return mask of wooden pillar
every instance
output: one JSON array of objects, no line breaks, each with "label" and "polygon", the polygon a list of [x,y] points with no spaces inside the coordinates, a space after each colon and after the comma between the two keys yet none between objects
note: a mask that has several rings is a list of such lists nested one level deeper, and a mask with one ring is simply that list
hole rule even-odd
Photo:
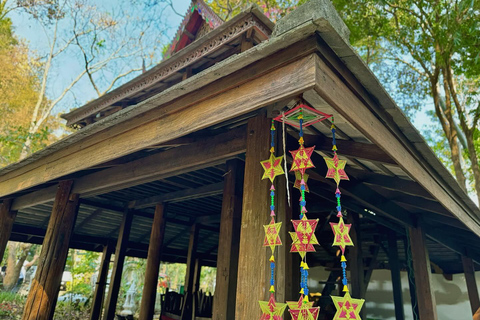
[{"label": "wooden pillar", "polygon": [[410,242],[412,244],[410,247],[412,256],[414,273],[415,273],[415,285],[418,304],[419,318],[421,320],[437,320],[436,304],[434,295],[431,286],[431,271],[430,262],[425,239],[425,235],[420,225],[416,227],[409,227],[408,230]]},{"label": "wooden pillar", "polygon": [[187,320],[191,319],[191,315],[194,310],[192,310],[193,292],[193,286],[195,275],[195,266],[196,254],[198,243],[199,227],[197,223],[192,225],[190,232],[190,238],[187,257],[187,265],[185,282],[184,291],[184,302],[181,315],[181,320]]},{"label": "wooden pillar", "polygon": [[105,310],[103,318],[105,320],[114,320],[115,318],[116,306],[121,283],[123,268],[130,230],[131,228],[133,217],[133,209],[126,209],[124,213],[122,222],[120,228],[115,253],[115,258],[110,283],[109,290],[105,306]]},{"label": "wooden pillar", "polygon": [[148,250],[146,270],[143,292],[140,310],[139,320],[149,320],[153,319],[155,306],[155,302],[158,280],[161,256],[165,232],[166,219],[165,204],[157,204],[156,207],[153,221]]},{"label": "wooden pillar", "polygon": [[262,247],[265,234],[263,225],[268,224],[270,218],[268,211],[270,181],[261,179],[264,172],[260,162],[268,158],[270,145],[270,129],[271,121],[262,115],[249,119],[247,127],[247,140],[242,213],[239,256],[235,319],[260,319],[261,313],[257,300],[268,300],[269,278],[269,254],[266,247]]},{"label": "wooden pillar", "polygon": [[408,240],[408,235],[404,239],[405,256],[406,262],[408,280],[410,297],[411,303],[412,308],[413,320],[419,320],[419,315],[417,299],[416,295],[415,282],[415,275],[413,269],[413,264],[409,239]]},{"label": "wooden pillar", "polygon": [[5,199],[0,206],[0,262],[2,261],[6,246],[10,237],[12,228],[16,217],[17,211],[11,211],[12,199]]},{"label": "wooden pillar", "polygon": [[100,320],[101,315],[105,293],[106,283],[108,275],[109,267],[110,262],[113,251],[113,244],[108,244],[104,247],[99,272],[96,284],[95,291],[93,299],[92,307],[90,319],[93,320]]},{"label": "wooden pillar", "polygon": [[35,278],[32,283],[24,309],[22,320],[48,320],[53,318],[55,308],[61,280],[68,252],[70,238],[73,231],[78,210],[79,199],[78,194],[71,194],[73,183],[72,181],[63,181],[59,183],[46,234],[44,239],[36,273]]},{"label": "wooden pillar", "polygon": [[[365,274],[364,272],[365,270],[363,261],[363,257],[361,235],[360,224],[361,222],[357,213],[351,212],[348,220],[352,225],[350,233],[351,238],[355,246],[349,248],[349,255],[347,265],[349,264],[350,268],[351,296],[357,299],[361,299],[365,298],[365,289],[364,291],[365,283],[364,278]],[[366,318],[366,308],[365,304],[360,312],[360,316],[364,319]]]},{"label": "wooden pillar", "polygon": [[480,302],[478,290],[477,285],[475,278],[475,271],[474,264],[471,258],[462,255],[462,261],[468,293],[472,312],[472,316],[480,307]]},{"label": "wooden pillar", "polygon": [[396,320],[405,320],[403,301],[401,281],[400,267],[399,263],[398,254],[397,237],[395,232],[389,229],[388,236],[388,248],[389,266],[390,266],[392,282],[395,311]]},{"label": "wooden pillar", "polygon": [[217,269],[215,293],[212,320],[235,319],[235,308],[238,265],[238,258],[240,235],[240,229],[242,205],[244,162],[238,159],[233,159],[226,162],[226,171],[224,179],[224,184],[220,228],[217,261]]}]

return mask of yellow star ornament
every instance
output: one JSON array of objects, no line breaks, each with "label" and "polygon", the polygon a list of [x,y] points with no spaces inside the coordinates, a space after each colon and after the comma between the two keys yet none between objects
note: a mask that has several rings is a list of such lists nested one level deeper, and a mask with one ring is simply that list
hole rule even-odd
[{"label": "yellow star ornament", "polygon": [[277,157],[276,158],[272,152],[268,160],[261,161],[261,164],[265,171],[263,176],[262,179],[264,179],[268,178],[273,183],[274,178],[279,175],[284,174],[284,171],[281,165],[282,159],[283,161],[283,156]]},{"label": "yellow star ornament", "polygon": [[342,249],[342,254],[344,254],[346,245],[347,246],[354,246],[354,244],[350,237],[349,232],[351,228],[351,224],[345,224],[342,217],[340,217],[339,222],[340,223],[330,223],[332,230],[334,234],[334,241],[332,245],[333,246],[338,246]]},{"label": "yellow star ornament", "polygon": [[359,314],[362,307],[365,301],[364,299],[355,299],[351,298],[350,294],[347,292],[344,297],[340,297],[332,296],[331,297],[337,310],[333,320],[362,320]]},{"label": "yellow star ornament", "polygon": [[275,300],[273,293],[272,293],[270,297],[269,301],[259,301],[260,307],[262,311],[262,315],[260,319],[261,320],[283,320],[283,315],[285,310],[287,306],[287,304],[283,303],[277,303]]}]

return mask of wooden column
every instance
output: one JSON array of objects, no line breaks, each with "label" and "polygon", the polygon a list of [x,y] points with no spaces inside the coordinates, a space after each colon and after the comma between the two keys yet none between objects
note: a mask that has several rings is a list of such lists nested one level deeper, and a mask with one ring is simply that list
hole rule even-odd
[{"label": "wooden column", "polygon": [[388,234],[388,248],[389,266],[390,266],[392,282],[395,313],[396,320],[405,320],[403,301],[401,281],[400,266],[399,264],[398,253],[397,237],[395,232],[389,229]]},{"label": "wooden column", "polygon": [[125,257],[125,253],[127,248],[129,235],[133,218],[133,209],[126,209],[124,213],[122,222],[120,228],[115,253],[115,258],[110,283],[109,290],[105,306],[105,310],[103,318],[105,320],[114,320],[115,318],[116,307],[121,281]]},{"label": "wooden column", "polygon": [[235,308],[238,265],[238,256],[240,236],[240,229],[242,205],[244,162],[238,159],[233,159],[226,162],[226,171],[224,179],[224,184],[220,228],[217,261],[217,269],[215,293],[212,320],[235,319]]},{"label": "wooden column", "polygon": [[420,225],[416,227],[409,227],[408,230],[411,247],[410,245],[415,276],[415,285],[418,304],[419,318],[421,320],[437,320],[436,304],[434,295],[431,286],[431,271],[430,262],[425,239],[425,235]]},{"label": "wooden column", "polygon": [[0,206],[0,262],[2,261],[6,246],[10,237],[12,228],[16,217],[17,211],[11,211],[12,199],[5,199]]},{"label": "wooden column", "polygon": [[190,232],[190,238],[188,251],[187,258],[187,265],[185,282],[184,291],[184,302],[181,315],[181,320],[187,320],[191,319],[192,312],[193,290],[193,286],[195,275],[195,266],[196,254],[198,243],[199,227],[197,223],[192,225]]},{"label": "wooden column", "polygon": [[146,272],[142,298],[140,310],[139,320],[149,320],[153,319],[155,306],[155,301],[157,290],[160,262],[165,232],[166,219],[165,204],[157,204],[156,206],[149,243],[147,259]]},{"label": "wooden column", "polygon": [[[348,252],[347,263],[350,267],[351,296],[357,299],[361,299],[365,298],[365,283],[364,279],[365,273],[363,258],[362,246],[359,215],[355,212],[351,212],[348,218],[348,222],[352,224],[350,235],[354,245],[353,247],[348,247]],[[366,318],[366,308],[365,304],[360,312],[360,316],[364,319]]]},{"label": "wooden column", "polygon": [[257,300],[268,300],[269,279],[269,255],[266,247],[262,247],[265,234],[263,225],[270,223],[268,211],[270,181],[261,179],[264,172],[259,162],[268,158],[270,145],[270,129],[271,121],[262,115],[249,119],[247,127],[247,142],[244,183],[243,202],[240,241],[235,319],[260,319],[261,313]]},{"label": "wooden column", "polygon": [[405,257],[407,264],[407,271],[409,288],[410,298],[412,308],[413,320],[419,320],[418,314],[419,315],[417,299],[416,295],[415,282],[415,274],[413,270],[413,264],[409,239],[408,236],[404,238]]},{"label": "wooden column", "polygon": [[112,244],[108,244],[104,247],[99,272],[96,284],[95,291],[93,299],[92,307],[90,319],[93,320],[100,320],[101,315],[105,293],[106,283],[108,275],[110,261],[114,246]]},{"label": "wooden column", "polygon": [[478,290],[477,285],[475,278],[475,271],[474,264],[471,258],[462,255],[462,261],[468,293],[472,312],[472,316],[480,307],[480,302]]},{"label": "wooden column", "polygon": [[44,239],[35,277],[32,283],[25,306],[22,318],[24,320],[48,320],[53,318],[55,308],[61,280],[68,252],[70,238],[73,231],[78,210],[78,194],[71,194],[73,183],[72,181],[63,181],[59,183],[46,234]]}]

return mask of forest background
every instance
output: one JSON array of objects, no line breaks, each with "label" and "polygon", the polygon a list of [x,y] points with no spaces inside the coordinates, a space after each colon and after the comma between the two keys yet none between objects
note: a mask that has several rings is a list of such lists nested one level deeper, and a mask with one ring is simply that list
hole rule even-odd
[{"label": "forest background", "polygon": [[[0,0],[0,167],[23,159],[75,130],[65,126],[59,115],[87,103],[131,79],[160,62],[166,49],[190,3],[186,0]],[[480,133],[479,129],[480,115],[480,0],[332,0],[334,5],[351,31],[351,43],[397,103],[408,116],[461,186],[478,205],[480,198]],[[286,0],[206,0],[208,4],[226,21],[253,3],[259,6],[271,20],[275,21],[306,1]],[[4,289],[12,290],[17,282],[23,262],[33,260],[39,248],[28,245],[11,242],[1,265],[7,265],[7,274],[3,282]],[[99,259],[90,255],[92,262]]]}]

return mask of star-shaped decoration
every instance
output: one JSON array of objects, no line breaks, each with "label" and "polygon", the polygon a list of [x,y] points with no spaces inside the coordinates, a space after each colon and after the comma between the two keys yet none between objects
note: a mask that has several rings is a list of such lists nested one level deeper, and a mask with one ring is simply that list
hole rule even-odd
[{"label": "star-shaped decoration", "polygon": [[313,302],[305,302],[302,294],[298,302],[295,301],[293,302],[286,301],[289,308],[289,311],[292,317],[292,320],[317,320],[319,313],[319,307],[313,307]]},{"label": "star-shaped decoration", "polygon": [[314,220],[308,220],[305,215],[304,218],[300,220],[292,220],[295,232],[289,232],[292,239],[292,244],[290,252],[298,252],[302,258],[305,256],[306,252],[315,252],[315,249],[313,245],[319,244],[314,232],[318,223],[318,219]]},{"label": "star-shaped decoration", "polygon": [[[302,175],[299,171],[295,171],[295,177],[296,179],[294,184],[294,188],[301,189],[301,185]],[[303,176],[304,181],[305,185],[305,191],[308,192],[309,192],[309,189],[307,183],[309,176],[309,175],[305,173]]]},{"label": "star-shaped decoration", "polygon": [[341,216],[338,223],[330,223],[332,230],[334,234],[334,241],[332,245],[333,246],[338,246],[342,249],[342,254],[344,254],[345,248],[347,246],[354,246],[354,245],[350,237],[349,232],[351,228],[351,224],[345,224],[342,217]]},{"label": "star-shaped decoration", "polygon": [[259,301],[260,307],[262,311],[262,315],[260,319],[261,320],[283,320],[283,314],[287,306],[287,304],[283,303],[277,303],[275,300],[273,293],[270,296],[270,297],[269,301]]},{"label": "star-shaped decoration", "polygon": [[261,164],[265,171],[263,176],[262,179],[264,179],[268,178],[273,184],[273,181],[275,177],[284,173],[284,171],[281,165],[282,159],[283,161],[283,156],[277,157],[276,158],[272,152],[269,159],[267,160],[261,161]]},{"label": "star-shaped decoration", "polygon": [[302,144],[299,149],[289,152],[292,154],[293,160],[292,165],[290,171],[298,171],[302,173],[303,174],[305,173],[306,169],[314,167],[313,163],[310,158],[314,150],[315,146],[307,148],[305,148]]},{"label": "star-shaped decoration", "polygon": [[331,297],[337,310],[333,320],[362,320],[359,314],[362,307],[365,301],[366,300],[360,299],[355,299],[351,298],[350,294],[347,292],[344,297],[340,297],[332,296]]},{"label": "star-shaped decoration", "polygon": [[276,246],[278,246],[282,245],[282,243],[279,234],[282,223],[282,222],[275,223],[275,221],[273,217],[272,216],[270,224],[266,225],[264,225],[265,233],[264,243],[263,246],[268,246],[272,249],[272,255],[274,251]]},{"label": "star-shaped decoration", "polygon": [[335,153],[334,157],[330,158],[324,157],[324,159],[327,165],[328,169],[327,173],[326,178],[330,178],[334,179],[337,184],[337,186],[340,182],[340,180],[349,180],[349,179],[345,171],[346,161],[347,160],[339,160],[339,159],[336,153]]}]

